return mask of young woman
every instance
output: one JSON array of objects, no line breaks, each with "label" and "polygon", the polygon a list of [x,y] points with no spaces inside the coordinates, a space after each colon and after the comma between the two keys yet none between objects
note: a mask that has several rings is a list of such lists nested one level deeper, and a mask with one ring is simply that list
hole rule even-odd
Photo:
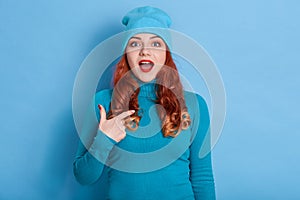
[{"label": "young woman", "polygon": [[199,151],[205,137],[209,132],[209,116],[206,103],[200,96],[191,92],[184,91],[179,76],[177,69],[170,52],[171,45],[170,36],[167,30],[171,23],[169,16],[160,9],[147,6],[134,9],[127,14],[122,21],[128,32],[124,45],[124,54],[117,65],[114,75],[114,88],[110,90],[102,90],[95,95],[95,105],[99,119],[99,126],[92,140],[87,144],[80,142],[75,160],[73,164],[75,177],[82,184],[89,184],[98,180],[103,173],[108,173],[109,190],[107,194],[107,199],[123,199],[128,200],[143,199],[215,199],[215,190],[211,162],[211,154],[207,155],[203,158],[199,158]]}]

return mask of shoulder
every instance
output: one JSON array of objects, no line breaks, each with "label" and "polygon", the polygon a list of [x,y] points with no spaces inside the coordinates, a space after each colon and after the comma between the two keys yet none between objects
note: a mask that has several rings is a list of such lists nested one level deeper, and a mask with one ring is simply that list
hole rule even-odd
[{"label": "shoulder", "polygon": [[210,121],[210,117],[208,107],[206,102],[204,98],[200,95],[196,93],[187,91],[184,91],[184,96],[187,108],[192,120],[196,126],[200,123],[202,127],[206,127],[209,126]]},{"label": "shoulder", "polygon": [[104,89],[99,91],[95,94],[95,98],[98,99],[108,98],[110,99],[112,95],[113,89]]},{"label": "shoulder", "polygon": [[97,106],[99,104],[103,105],[106,109],[109,107],[109,103],[110,103],[113,91],[113,89],[104,89],[100,91],[98,91],[95,95],[95,105]]},{"label": "shoulder", "polygon": [[193,92],[187,91],[184,90],[183,92],[186,104],[188,108],[193,109],[198,108],[203,110],[203,109],[207,110],[207,104],[205,100],[202,96],[198,94]]}]

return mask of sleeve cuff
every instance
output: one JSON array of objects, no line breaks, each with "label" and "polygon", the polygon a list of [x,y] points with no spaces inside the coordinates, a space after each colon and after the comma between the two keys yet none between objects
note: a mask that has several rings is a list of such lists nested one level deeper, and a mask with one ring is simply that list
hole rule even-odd
[{"label": "sleeve cuff", "polygon": [[105,135],[102,131],[98,130],[97,133],[96,137],[95,137],[93,142],[89,150],[90,153],[98,160],[104,164],[105,164],[110,152],[114,146],[117,142]]}]

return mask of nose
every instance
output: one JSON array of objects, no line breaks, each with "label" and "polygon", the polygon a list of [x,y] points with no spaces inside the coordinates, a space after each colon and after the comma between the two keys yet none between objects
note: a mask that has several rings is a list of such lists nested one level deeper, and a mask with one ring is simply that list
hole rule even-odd
[{"label": "nose", "polygon": [[141,56],[147,56],[151,55],[151,51],[150,48],[143,46],[140,51],[139,54]]}]

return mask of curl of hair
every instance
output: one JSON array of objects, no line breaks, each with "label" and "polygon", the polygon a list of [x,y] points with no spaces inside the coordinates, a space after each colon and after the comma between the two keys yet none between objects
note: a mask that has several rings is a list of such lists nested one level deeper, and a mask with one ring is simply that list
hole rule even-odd
[{"label": "curl of hair", "polygon": [[[176,66],[169,51],[166,51],[166,60],[165,64],[158,73],[156,79],[156,94],[157,98],[156,103],[160,105],[163,109],[157,107],[158,114],[162,122],[162,132],[165,137],[171,136],[172,137],[176,137],[182,130],[186,129],[190,126],[191,122],[190,116],[187,110],[183,94],[183,89]],[[135,79],[134,79],[129,67],[126,54],[125,53],[117,64],[113,79],[114,89],[108,117],[110,119],[127,110],[135,110],[135,113],[125,119],[125,126],[130,130],[135,130],[138,128],[141,117],[137,114],[140,109],[138,103],[139,86]]]}]

